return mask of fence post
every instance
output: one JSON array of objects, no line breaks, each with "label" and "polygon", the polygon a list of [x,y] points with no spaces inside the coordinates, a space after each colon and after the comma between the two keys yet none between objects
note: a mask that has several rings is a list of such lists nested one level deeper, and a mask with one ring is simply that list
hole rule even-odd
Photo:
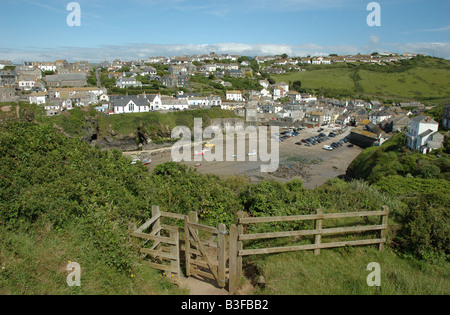
[{"label": "fence post", "polygon": [[[171,265],[172,269],[175,269],[177,274],[177,278],[181,276],[180,267],[180,262],[179,241],[179,231],[177,230],[171,230],[170,233],[170,238],[174,240],[175,240],[176,244],[170,246],[170,251],[171,255],[175,256],[176,258],[175,260],[171,259]],[[171,270],[167,275],[168,277],[173,278],[173,275]]]},{"label": "fence post", "polygon": [[[382,210],[386,212],[386,214],[381,216],[381,223],[382,225],[386,225],[386,229],[381,230],[381,235],[380,235],[382,239],[386,239],[387,231],[388,220],[389,208],[388,206],[384,206],[383,205]],[[379,250],[380,252],[384,250],[384,246],[385,242],[383,242],[379,244]]]},{"label": "fence post", "polygon": [[[154,222],[152,229],[152,234],[156,235],[157,236],[161,236],[161,214],[159,206],[152,206],[152,218],[157,217],[159,218]],[[156,249],[159,246],[160,242],[155,241],[152,247],[152,249]]]},{"label": "fence post", "polygon": [[226,245],[225,240],[226,233],[227,233],[225,224],[220,224],[218,230],[219,233],[218,236],[218,278],[219,286],[223,288],[226,286],[226,270],[225,272],[226,264],[226,259],[225,250],[226,252],[225,243]]},{"label": "fence post", "polygon": [[237,252],[238,234],[237,227],[234,223],[230,228],[230,232],[229,257],[229,291],[232,295],[236,292],[238,284],[237,275],[237,262],[238,250]]},{"label": "fence post", "polygon": [[[198,223],[198,217],[197,212],[190,211],[189,215],[185,216],[185,253],[186,273],[186,277],[190,277],[191,275],[190,266],[191,268],[191,252],[190,254],[191,246],[190,237],[191,234],[189,230],[189,224],[190,222],[194,223]],[[197,233],[197,230],[194,231]]]},{"label": "fence post", "polygon": [[239,224],[237,228],[237,264],[236,262],[237,268],[237,272],[236,277],[237,275],[237,281],[239,282],[242,276],[242,270],[243,266],[242,261],[242,256],[239,256],[239,251],[243,250],[243,242],[239,240],[239,235],[242,235],[244,230],[242,224]]},{"label": "fence post", "polygon": [[191,246],[190,239],[189,224],[190,220],[188,215],[186,215],[185,218],[185,261],[186,277],[190,277],[191,276],[190,267],[191,254],[190,253]]},{"label": "fence post", "polygon": [[[159,206],[152,206],[152,218],[159,216],[160,218],[161,214]],[[161,219],[159,218],[153,225],[152,231],[160,230],[161,228]],[[160,236],[160,232],[159,231],[156,235]]]},{"label": "fence post", "polygon": [[[321,232],[323,224],[323,220],[321,219],[319,219],[315,221],[315,229]],[[321,243],[321,234],[316,234],[315,237],[315,245],[320,245]],[[314,255],[320,255],[321,250],[319,249],[314,249]],[[323,210],[321,209],[317,209],[316,212],[316,214],[321,215],[323,214]]]},{"label": "fence post", "polygon": [[[189,221],[196,224],[198,223],[198,215],[196,211],[193,211],[189,213]],[[198,230],[197,228],[193,229],[195,230],[196,234],[198,234]]]}]

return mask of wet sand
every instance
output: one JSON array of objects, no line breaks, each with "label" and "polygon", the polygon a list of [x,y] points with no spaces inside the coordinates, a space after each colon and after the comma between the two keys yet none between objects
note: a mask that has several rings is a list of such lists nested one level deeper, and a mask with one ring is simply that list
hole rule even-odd
[{"label": "wet sand", "polygon": [[[201,164],[197,169],[199,173],[217,175],[222,177],[233,176],[244,176],[254,183],[263,180],[273,180],[285,182],[295,179],[301,179],[307,189],[315,188],[323,184],[329,179],[335,178],[346,173],[348,166],[362,151],[358,146],[348,147],[347,144],[332,151],[327,151],[322,148],[325,144],[329,145],[343,138],[351,132],[350,128],[335,138],[331,138],[324,143],[309,147],[294,144],[308,137],[319,135],[318,128],[302,130],[299,135],[279,143],[279,157],[280,161],[278,171],[274,173],[261,173],[261,165],[269,163],[260,161],[249,161],[250,157],[246,155],[251,151],[246,140],[246,152],[238,156],[246,161],[237,161],[233,155],[237,155],[236,143],[234,152],[225,152],[221,161],[206,162],[204,155],[201,161],[194,161],[195,148],[191,148],[191,161],[179,163],[192,167]],[[141,159],[151,158],[152,162],[148,167],[151,171],[159,164],[172,161],[171,148],[149,151],[123,153],[132,158],[141,157]],[[325,128],[324,133],[328,134],[333,128]],[[205,148],[215,153],[216,148]],[[211,142],[218,144],[216,140]]]}]

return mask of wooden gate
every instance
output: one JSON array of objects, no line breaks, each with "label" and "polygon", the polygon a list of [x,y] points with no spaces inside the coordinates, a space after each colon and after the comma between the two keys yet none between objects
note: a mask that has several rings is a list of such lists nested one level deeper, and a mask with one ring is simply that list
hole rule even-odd
[{"label": "wooden gate", "polygon": [[[157,206],[153,206],[152,211],[152,218],[137,229],[135,225],[131,227],[130,235],[144,241],[141,245],[140,251],[144,256],[144,262],[156,269],[164,271],[169,280],[176,282],[182,275],[180,265],[180,235],[178,227],[161,224],[161,217],[167,217],[177,219],[184,219],[184,215],[172,214],[174,213],[161,212]],[[151,232],[145,234],[144,232],[151,228]]]},{"label": "wooden gate", "polygon": [[185,217],[185,247],[186,269],[186,276],[196,275],[217,281],[219,287],[224,288],[226,285],[226,245],[225,238],[227,233],[225,224],[220,224],[218,228],[203,225],[198,223],[198,219],[195,212],[191,212],[190,215]]}]

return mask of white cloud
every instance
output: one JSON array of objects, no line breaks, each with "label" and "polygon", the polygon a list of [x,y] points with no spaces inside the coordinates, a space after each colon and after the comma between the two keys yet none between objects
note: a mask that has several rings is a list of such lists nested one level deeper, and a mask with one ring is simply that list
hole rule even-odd
[{"label": "white cloud", "polygon": [[448,26],[439,28],[431,29],[426,29],[420,31],[424,32],[439,32],[450,31],[450,25]]},{"label": "white cloud", "polygon": [[376,45],[378,44],[380,40],[378,36],[372,35],[370,37],[370,42],[372,45]]},{"label": "white cloud", "polygon": [[[331,46],[325,46],[314,44],[291,45],[283,44],[254,44],[232,43],[219,43],[215,44],[184,44],[180,45],[174,44],[169,45],[153,44],[131,44],[120,46],[104,46],[92,48],[84,47],[61,47],[57,49],[40,50],[31,48],[22,50],[14,49],[4,49],[0,48],[0,59],[6,59],[11,60],[16,63],[21,63],[24,61],[53,61],[59,59],[64,59],[71,61],[87,60],[91,62],[97,62],[119,58],[123,60],[144,59],[153,56],[166,56],[203,54],[207,54],[211,52],[252,56],[279,55],[286,53],[290,56],[326,56],[332,53],[342,55],[372,52],[373,47],[360,47],[351,45]],[[404,44],[386,43],[378,44],[378,49],[402,53],[406,52],[419,53],[450,59],[450,43],[437,42],[439,43],[414,43]]]},{"label": "white cloud", "polygon": [[386,44],[398,51],[410,52],[419,54],[420,53],[428,55],[442,58],[450,60],[450,42],[435,42],[431,43],[416,43],[394,44]]}]

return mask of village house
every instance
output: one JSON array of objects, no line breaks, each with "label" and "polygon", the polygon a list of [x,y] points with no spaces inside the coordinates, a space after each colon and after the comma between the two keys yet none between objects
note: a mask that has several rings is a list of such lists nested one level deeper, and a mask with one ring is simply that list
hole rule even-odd
[{"label": "village house", "polygon": [[282,110],[280,111],[275,111],[277,114],[284,118],[289,118],[291,122],[302,121],[305,117],[305,112],[300,105],[293,103],[289,103],[285,105],[284,105]]},{"label": "village house", "polygon": [[410,124],[410,118],[406,115],[399,115],[388,119],[379,124],[381,125],[380,126],[385,132],[390,133],[397,132],[401,132],[408,128]]},{"label": "village house", "polygon": [[69,70],[71,66],[66,60],[56,60],[54,64],[55,64],[56,68],[56,71],[59,72],[65,70]]},{"label": "village house", "polygon": [[189,76],[185,75],[166,75],[161,78],[161,84],[166,86],[167,87],[171,88],[178,87],[187,88],[189,85]]},{"label": "village house", "polygon": [[122,89],[132,87],[142,87],[142,82],[138,81],[134,78],[128,78],[122,77],[116,82],[116,86]]},{"label": "village house", "polygon": [[31,104],[35,104],[39,105],[46,104],[46,102],[48,98],[48,93],[44,92],[38,92],[36,93],[32,93],[29,97],[29,103]]},{"label": "village house", "polygon": [[0,71],[0,87],[15,87],[16,83],[16,73],[13,71]]},{"label": "village house", "polygon": [[349,114],[345,114],[345,113],[343,114],[338,116],[335,121],[335,124],[338,124],[344,126],[349,124],[350,122],[350,118],[351,118]]},{"label": "village house", "polygon": [[69,110],[76,106],[87,106],[93,104],[99,103],[99,96],[106,93],[106,88],[88,87],[82,87],[78,88],[50,88],[47,93],[35,93],[30,96],[40,96],[40,98],[30,99],[30,103],[34,101],[42,101],[42,95],[48,94],[45,104],[55,102],[61,102],[61,107]]},{"label": "village house", "polygon": [[439,124],[430,117],[421,115],[412,118],[407,132],[406,133],[406,146],[410,149],[414,151],[418,150],[422,153],[427,154],[433,150],[441,148],[443,145],[444,136],[438,132]]},{"label": "village house", "polygon": [[304,93],[302,93],[301,96],[301,100],[306,103],[316,103],[318,101],[317,97],[310,94]]},{"label": "village house", "polygon": [[285,70],[281,68],[270,67],[266,69],[266,72],[270,74],[282,74],[286,73],[286,70]]},{"label": "village house", "polygon": [[18,76],[26,75],[28,76],[32,76],[38,79],[42,79],[42,74],[41,70],[38,67],[23,65],[16,67],[15,71]]},{"label": "village house", "polygon": [[390,113],[384,110],[380,110],[382,111],[374,111],[370,112],[369,117],[369,119],[373,124],[378,125],[384,121],[392,117],[393,116],[392,113]]},{"label": "village house", "polygon": [[39,62],[35,64],[42,72],[55,72],[57,71],[57,67],[55,63],[49,62]]},{"label": "village house", "polygon": [[49,75],[44,78],[44,79],[49,87],[82,87],[87,86],[87,77],[86,73],[60,73],[62,74],[53,75]]},{"label": "village house", "polygon": [[189,107],[188,100],[186,99],[178,99],[174,97],[168,97],[166,96],[161,98],[161,105],[159,109],[160,110],[174,110],[172,111],[179,110],[187,110]]},{"label": "village house", "polygon": [[122,96],[110,96],[110,108],[114,114],[137,113],[149,112],[156,110],[161,110],[162,106],[162,101],[160,95],[150,95],[142,94],[144,95]]},{"label": "village house", "polygon": [[290,91],[288,92],[288,96],[291,102],[292,101],[301,101],[302,99],[301,93],[300,93],[296,91]]},{"label": "village house", "polygon": [[225,70],[225,75],[236,78],[243,78],[245,76],[243,72],[241,70],[235,69],[231,69],[229,70]]},{"label": "village house", "polygon": [[240,102],[244,101],[244,98],[242,92],[237,90],[232,90],[234,91],[227,91],[226,94],[226,100],[229,101],[236,101]]},{"label": "village house", "polygon": [[30,91],[35,86],[37,79],[36,77],[28,75],[20,75],[18,81],[18,87],[23,91]]},{"label": "village house", "polygon": [[304,124],[308,127],[317,127],[325,125],[330,123],[331,119],[331,116],[329,112],[324,110],[322,111],[313,111],[309,112],[307,111],[305,115],[305,120]]},{"label": "village house", "polygon": [[373,146],[378,146],[382,144],[389,139],[389,136],[380,128],[368,120],[364,120],[355,128],[351,131],[350,136],[350,142],[363,148],[367,148]]}]

